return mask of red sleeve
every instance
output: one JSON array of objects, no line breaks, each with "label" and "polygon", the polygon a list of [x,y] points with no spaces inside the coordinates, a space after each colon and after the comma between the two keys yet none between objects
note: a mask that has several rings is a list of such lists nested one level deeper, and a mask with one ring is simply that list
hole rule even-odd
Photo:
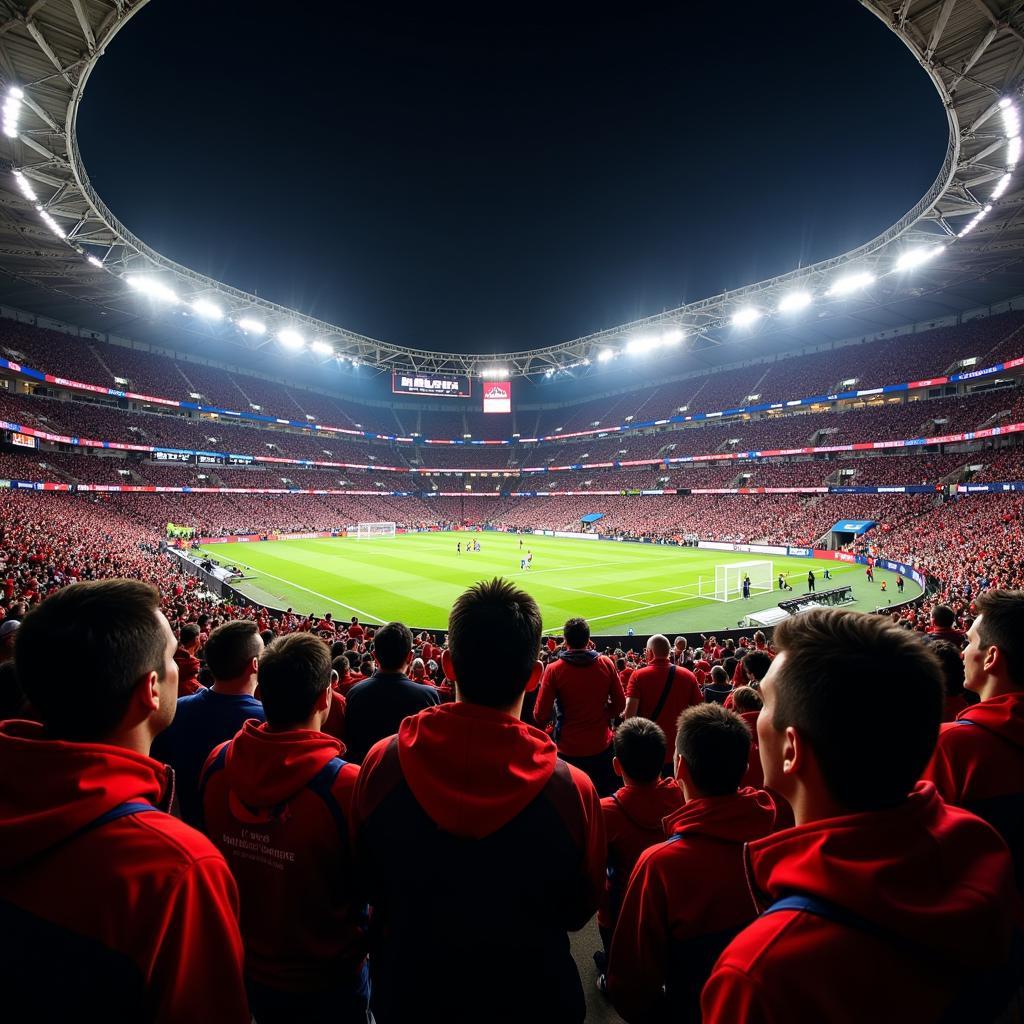
[{"label": "red sleeve", "polygon": [[619,716],[624,711],[626,700],[623,689],[613,662],[605,658],[607,665],[609,678],[610,714],[613,718]]},{"label": "red sleeve", "polygon": [[735,1024],[738,1020],[748,1024],[773,1024],[778,1018],[767,1009],[755,984],[745,972],[730,966],[716,966],[702,992],[701,1005],[703,1024]]},{"label": "red sleeve", "polygon": [[947,731],[944,727],[940,732],[938,742],[932,757],[921,778],[933,783],[945,802],[958,805],[962,802],[961,786],[957,771],[949,756],[949,744],[943,742]]},{"label": "red sleeve", "polygon": [[605,828],[600,799],[589,777],[583,772],[573,766],[569,767],[581,801],[584,829],[582,858],[578,886],[568,902],[568,918],[566,927],[570,931],[577,931],[585,926],[598,908],[604,889],[607,861],[607,848]]},{"label": "red sleeve", "polygon": [[238,894],[235,882],[223,858],[219,855],[201,858],[183,872],[163,909],[164,915],[159,929],[162,939],[150,966],[147,990],[152,1002],[152,1019],[162,1024],[193,1024],[201,1020],[214,1020],[231,1024],[249,1024],[250,1018],[243,978],[243,946],[238,924]]},{"label": "red sleeve", "polygon": [[557,691],[553,679],[556,662],[545,669],[538,692],[533,713],[535,722],[538,728],[543,729],[548,722],[551,716]]},{"label": "red sleeve", "polygon": [[617,1011],[631,1024],[636,1022],[663,1020],[666,1009],[662,986],[667,982],[670,969],[668,908],[668,898],[660,871],[653,870],[656,861],[647,850],[640,858],[629,882],[616,925],[608,963],[607,978],[608,994]]},{"label": "red sleeve", "polygon": [[636,669],[630,676],[625,691],[625,695],[627,699],[631,699],[635,698],[639,701],[641,697],[639,682],[643,680],[643,669]]}]

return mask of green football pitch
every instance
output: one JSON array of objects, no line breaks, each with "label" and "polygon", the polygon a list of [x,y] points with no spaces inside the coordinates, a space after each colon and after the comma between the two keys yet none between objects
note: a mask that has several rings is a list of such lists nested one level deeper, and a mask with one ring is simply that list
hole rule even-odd
[{"label": "green football pitch", "polygon": [[[815,568],[819,590],[851,584],[858,609],[868,610],[901,600],[896,590],[896,574],[876,569],[875,584],[867,583],[862,565],[631,543],[604,542],[491,532],[407,534],[375,539],[336,538],[212,545],[205,552],[222,563],[239,567],[247,578],[237,588],[251,598],[272,607],[348,617],[354,615],[371,624],[396,619],[418,628],[445,629],[450,606],[470,584],[499,575],[528,590],[541,606],[546,632],[558,632],[567,617],[587,617],[595,634],[623,634],[631,627],[639,636],[660,631],[704,631],[736,627],[746,613],[774,606],[782,599],[805,593],[808,568]],[[700,578],[713,590],[716,564],[771,560],[775,576],[785,572],[795,591],[755,594],[750,600],[716,601],[698,596]],[[520,538],[534,556],[531,570],[520,569]],[[481,540],[481,552],[456,554],[456,544]],[[916,596],[921,589],[908,578],[902,600]],[[830,569],[835,582],[822,581],[822,569]],[[881,593],[881,580],[888,580],[888,593]]]}]

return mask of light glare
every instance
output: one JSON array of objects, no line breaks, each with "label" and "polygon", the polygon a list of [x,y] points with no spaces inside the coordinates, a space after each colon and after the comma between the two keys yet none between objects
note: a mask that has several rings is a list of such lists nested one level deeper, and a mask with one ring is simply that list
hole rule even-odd
[{"label": "light glare", "polygon": [[130,286],[155,299],[177,304],[180,300],[175,292],[167,285],[153,277],[138,275],[130,275],[126,280]]},{"label": "light glare", "polygon": [[311,347],[312,351],[317,354],[329,356],[334,354],[334,349],[330,344],[322,339],[317,339],[312,342]]},{"label": "light glare", "polygon": [[863,271],[838,278],[832,285],[827,294],[831,296],[840,296],[849,294],[862,289],[873,283],[875,279],[873,274],[867,271]]},{"label": "light glare", "polygon": [[807,291],[796,291],[788,294],[781,299],[778,306],[779,312],[785,313],[798,311],[810,305],[813,300],[811,293]]},{"label": "light glare", "polygon": [[732,325],[738,327],[746,327],[751,325],[761,318],[763,314],[760,310],[754,307],[747,307],[734,313],[731,319]]},{"label": "light glare", "polygon": [[200,298],[192,302],[192,309],[199,315],[205,318],[213,320],[219,320],[223,318],[223,311],[214,303],[208,300]]},{"label": "light glare", "polygon": [[237,321],[237,326],[244,331],[254,334],[261,335],[266,332],[266,325],[260,321],[250,318],[242,318]]},{"label": "light glare", "polygon": [[289,328],[285,328],[278,332],[278,340],[287,348],[294,350],[302,349],[305,345],[305,339],[296,331]]}]

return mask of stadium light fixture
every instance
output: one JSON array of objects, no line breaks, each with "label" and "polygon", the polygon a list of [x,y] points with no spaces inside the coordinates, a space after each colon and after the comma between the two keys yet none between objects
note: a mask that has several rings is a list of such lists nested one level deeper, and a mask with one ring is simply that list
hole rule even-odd
[{"label": "stadium light fixture", "polygon": [[263,335],[267,330],[266,326],[263,322],[250,318],[242,318],[237,321],[237,326],[242,330],[248,333],[259,335]]},{"label": "stadium light fixture", "polygon": [[27,179],[22,172],[15,170],[13,174],[17,185],[24,197],[33,203],[38,203],[38,196]]},{"label": "stadium light fixture", "polygon": [[291,350],[299,350],[305,347],[305,340],[298,332],[290,328],[284,328],[278,332],[277,337],[283,346]]},{"label": "stadium light fixture", "polygon": [[1007,165],[1013,168],[1020,159],[1021,151],[1021,137],[1018,135],[1008,139],[1007,150]]},{"label": "stadium light fixture", "polygon": [[191,303],[191,307],[196,314],[206,319],[217,321],[223,318],[224,314],[220,307],[208,300],[200,298],[195,300]]},{"label": "stadium light fixture", "polygon": [[614,350],[606,347],[601,349],[598,353],[597,358],[599,362],[603,363],[612,359],[616,354]]},{"label": "stadium light fixture", "polygon": [[87,254],[86,258],[89,263],[94,266],[98,268],[103,268],[103,262],[93,254]]},{"label": "stadium light fixture", "polygon": [[867,287],[875,281],[874,275],[867,270],[846,275],[837,279],[825,294],[833,297],[848,295]]},{"label": "stadium light fixture", "polygon": [[506,379],[509,375],[509,371],[506,367],[487,367],[480,372],[480,376],[485,379]]},{"label": "stadium light fixture", "polygon": [[335,354],[333,347],[329,343],[322,339],[316,339],[312,342],[311,347],[312,351],[318,355],[331,356]]},{"label": "stadium light fixture", "polygon": [[154,299],[171,303],[177,303],[181,300],[172,289],[161,281],[153,277],[144,275],[130,275],[126,279],[129,286]]},{"label": "stadium light fixture", "polygon": [[782,297],[777,308],[779,312],[784,313],[796,312],[805,308],[811,304],[813,297],[809,291],[794,291]]},{"label": "stadium light fixture", "polygon": [[23,90],[15,86],[8,89],[2,110],[2,124],[4,135],[10,138],[18,138],[18,122],[20,115],[22,103],[24,96]]},{"label": "stadium light fixture", "polygon": [[36,204],[36,209],[40,217],[51,231],[53,233],[62,239],[67,237],[66,233],[50,214],[39,204]]},{"label": "stadium light fixture", "polygon": [[990,198],[994,200],[1000,198],[1005,192],[1009,185],[1012,178],[1012,174],[1008,172],[1001,177],[992,193]]},{"label": "stadium light fixture", "polygon": [[673,346],[685,339],[686,333],[682,328],[673,328],[664,332],[661,336],[661,343],[666,346]]},{"label": "stadium light fixture", "polygon": [[905,251],[896,260],[896,271],[906,271],[926,263],[944,250],[946,246],[941,245],[932,247],[921,247]]},{"label": "stadium light fixture", "polygon": [[732,315],[731,320],[732,325],[736,327],[746,327],[750,326],[763,316],[763,312],[755,307],[745,307]]},{"label": "stadium light fixture", "polygon": [[650,335],[633,338],[627,343],[626,350],[629,355],[643,355],[648,353],[657,348],[660,343],[660,338]]}]

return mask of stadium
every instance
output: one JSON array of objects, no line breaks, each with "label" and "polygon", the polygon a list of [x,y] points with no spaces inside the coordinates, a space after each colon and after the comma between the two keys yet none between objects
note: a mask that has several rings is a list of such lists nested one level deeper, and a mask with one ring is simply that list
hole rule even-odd
[{"label": "stadium", "polygon": [[[498,576],[526,592],[540,607],[546,664],[566,646],[568,620],[587,619],[591,646],[629,674],[642,668],[649,636],[681,637],[702,688],[723,667],[731,688],[763,677],[744,674],[743,661],[811,610],[843,607],[923,636],[941,626],[963,638],[986,591],[1024,591],[1024,170],[1019,169],[1024,108],[1024,16],[1007,0],[860,0],[859,17],[883,24],[929,81],[948,127],[945,155],[924,195],[885,231],[822,260],[568,340],[502,352],[445,350],[382,341],[205,275],[162,254],[122,223],[89,180],[77,127],[92,75],[109,47],[131,48],[134,18],[149,0],[6,2],[0,36],[3,136],[0,141],[0,535],[4,620],[19,621],[70,583],[124,578],[152,584],[179,646],[180,664],[201,663],[209,628],[242,619],[268,638],[311,632],[341,651],[355,678],[373,674],[373,631],[397,620],[410,628],[426,684],[452,695],[449,619],[467,589]],[[595,993],[589,952],[573,942],[591,1020],[652,1019]],[[377,1020],[404,1019],[385,1006]]]}]

